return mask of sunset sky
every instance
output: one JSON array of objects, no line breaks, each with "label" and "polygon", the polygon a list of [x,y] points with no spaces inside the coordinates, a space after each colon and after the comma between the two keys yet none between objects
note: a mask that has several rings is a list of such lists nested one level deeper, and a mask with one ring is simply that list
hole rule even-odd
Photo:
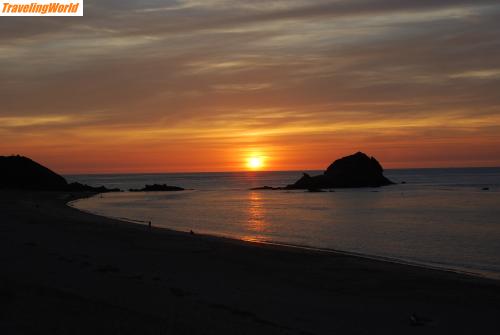
[{"label": "sunset sky", "polygon": [[480,0],[385,0],[369,1],[349,0],[327,1],[295,0],[277,1],[181,0],[177,1],[85,0],[84,17],[0,18],[0,155],[21,154],[32,158],[61,173],[205,171],[231,171],[245,169],[249,157],[262,156],[262,168],[273,170],[323,169],[336,158],[361,150],[378,158],[386,168],[411,167],[500,166],[500,2]]}]

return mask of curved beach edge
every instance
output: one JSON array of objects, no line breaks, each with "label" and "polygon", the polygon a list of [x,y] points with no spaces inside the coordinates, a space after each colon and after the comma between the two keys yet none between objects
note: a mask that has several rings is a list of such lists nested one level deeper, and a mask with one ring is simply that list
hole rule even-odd
[{"label": "curved beach edge", "polygon": [[71,201],[96,194],[88,193],[0,191],[0,258],[2,269],[0,280],[0,308],[0,333],[47,334],[155,334],[162,333],[185,334],[234,334],[243,331],[249,334],[305,334],[412,333],[415,326],[424,327],[426,334],[490,332],[496,331],[500,297],[500,282],[467,275],[364,258],[355,255],[260,243],[172,231],[86,213],[66,205]]},{"label": "curved beach edge", "polygon": [[[201,237],[224,241],[231,241],[235,243],[251,244],[257,246],[269,246],[302,250],[321,253],[342,255],[361,258],[369,260],[379,261],[425,269],[430,270],[442,271],[466,276],[498,281],[500,282],[500,274],[487,271],[476,271],[458,267],[454,267],[429,263],[384,256],[368,254],[331,248],[324,248],[307,245],[295,244],[279,241],[256,239],[244,239],[234,236],[220,234],[200,232],[195,233]],[[77,210],[87,214],[99,216],[123,222],[141,225],[148,225],[149,221],[106,215],[79,208],[76,203],[89,197],[85,196],[81,198],[74,199],[66,203],[66,205]],[[154,225],[155,230],[162,230],[174,233],[185,234],[192,234],[191,231],[184,231],[156,225]],[[92,197],[99,196],[104,193],[98,193],[91,196]]]}]

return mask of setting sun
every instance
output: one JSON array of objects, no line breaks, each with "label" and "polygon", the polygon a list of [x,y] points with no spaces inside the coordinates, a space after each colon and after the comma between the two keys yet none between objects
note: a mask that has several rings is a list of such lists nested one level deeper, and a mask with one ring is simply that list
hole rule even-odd
[{"label": "setting sun", "polygon": [[263,159],[262,157],[258,156],[252,156],[247,159],[247,166],[249,169],[256,170],[262,168],[264,164]]}]

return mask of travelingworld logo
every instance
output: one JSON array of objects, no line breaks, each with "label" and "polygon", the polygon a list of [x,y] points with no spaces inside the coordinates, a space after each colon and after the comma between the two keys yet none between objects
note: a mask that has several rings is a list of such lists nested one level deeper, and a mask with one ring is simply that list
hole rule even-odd
[{"label": "travelingworld logo", "polygon": [[83,0],[63,0],[59,1],[49,0],[0,0],[0,16],[83,16]]}]

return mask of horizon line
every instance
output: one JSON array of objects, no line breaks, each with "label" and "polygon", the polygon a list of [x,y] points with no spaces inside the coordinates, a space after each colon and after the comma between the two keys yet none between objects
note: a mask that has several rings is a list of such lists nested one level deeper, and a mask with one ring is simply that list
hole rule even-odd
[{"label": "horizon line", "polygon": [[[206,174],[237,173],[257,173],[280,172],[298,172],[302,173],[307,172],[321,172],[326,169],[302,169],[300,170],[244,170],[222,171],[183,171],[161,172],[97,172],[83,173],[85,172],[77,173],[60,173],[61,175],[66,176],[91,175],[150,175],[173,174]],[[500,166],[455,166],[451,167],[415,167],[393,168],[384,168],[384,171],[395,170],[414,170],[447,169],[499,169]]]}]

